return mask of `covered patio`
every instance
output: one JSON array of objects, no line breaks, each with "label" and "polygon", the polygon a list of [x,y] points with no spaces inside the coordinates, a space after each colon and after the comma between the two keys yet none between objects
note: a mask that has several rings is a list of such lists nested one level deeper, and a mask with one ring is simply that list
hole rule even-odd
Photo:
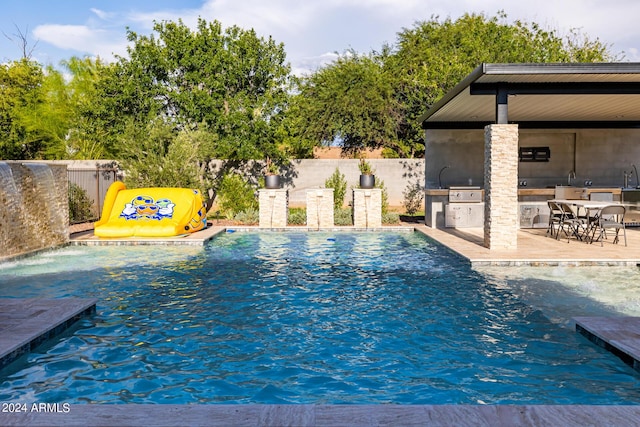
[{"label": "covered patio", "polygon": [[[531,233],[544,226],[548,213],[546,201],[557,197],[559,190],[581,191],[583,198],[603,197],[614,202],[638,203],[640,182],[635,162],[640,164],[640,63],[603,63],[599,64],[482,64],[419,118],[425,131],[425,223],[432,228],[455,228],[459,233],[470,234],[467,230],[447,223],[451,188],[475,188],[482,192],[481,220],[482,246],[492,251],[517,252],[523,241],[522,229],[530,229]],[[630,241],[627,255],[633,251],[634,243]]]}]

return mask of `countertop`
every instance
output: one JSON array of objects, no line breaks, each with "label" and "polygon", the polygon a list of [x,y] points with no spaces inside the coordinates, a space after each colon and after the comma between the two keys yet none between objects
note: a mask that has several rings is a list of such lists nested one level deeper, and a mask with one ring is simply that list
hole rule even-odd
[{"label": "countertop", "polygon": [[[555,188],[518,188],[518,196],[546,196],[555,197]],[[587,194],[595,193],[610,192],[614,195],[620,195],[623,190],[619,187],[587,187]],[[448,196],[449,192],[449,189],[425,189],[425,195],[430,196]]]}]

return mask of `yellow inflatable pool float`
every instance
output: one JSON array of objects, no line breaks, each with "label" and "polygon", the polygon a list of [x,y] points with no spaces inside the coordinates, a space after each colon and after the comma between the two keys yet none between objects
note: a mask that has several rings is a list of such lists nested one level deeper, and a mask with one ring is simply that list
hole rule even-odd
[{"label": "yellow inflatable pool float", "polygon": [[94,234],[99,237],[115,238],[120,237],[167,237],[180,235],[201,230],[206,227],[206,214],[202,196],[199,190],[183,188],[165,188],[159,187],[149,188],[127,189],[124,183],[116,181],[109,188],[106,194],[101,219],[95,223]]}]

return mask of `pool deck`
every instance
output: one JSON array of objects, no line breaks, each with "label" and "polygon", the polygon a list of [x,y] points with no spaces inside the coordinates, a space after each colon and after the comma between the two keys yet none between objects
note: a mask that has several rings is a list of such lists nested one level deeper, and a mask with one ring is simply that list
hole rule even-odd
[{"label": "pool deck", "polygon": [[[32,406],[33,402],[1,402],[26,404],[26,412],[14,413],[0,412],[0,426],[128,426],[133,425],[156,426],[370,426],[540,426],[640,426],[640,405],[608,406],[558,405],[288,405],[67,405],[63,402],[54,402],[49,406]],[[545,230],[520,230],[518,234],[518,249],[511,251],[493,251],[483,247],[482,229],[432,229],[418,224],[408,224],[403,227],[382,227],[383,230],[418,231],[442,243],[473,266],[488,265],[510,266],[527,265],[568,265],[573,266],[602,265],[614,267],[640,265],[640,229],[627,229],[628,247],[605,242],[602,248],[599,243],[591,245],[576,241],[556,240],[545,236]],[[637,369],[640,358],[640,318],[616,318],[583,317],[575,319],[577,331],[596,343],[610,350]],[[7,344],[21,323],[27,323],[27,312],[31,310],[31,321],[36,320],[42,330],[50,330],[65,322],[66,315],[54,316],[41,314],[38,300],[13,300],[4,300],[13,306],[0,306],[0,326],[4,332],[0,344],[0,354],[6,354],[21,345]],[[170,239],[96,239],[90,231],[72,236],[71,245],[130,245],[151,244],[202,245],[224,231],[226,227],[211,227],[202,232]],[[238,231],[256,231],[257,227],[236,227]],[[314,231],[301,227],[290,227],[285,230]],[[354,230],[348,227],[339,227],[340,232]],[[23,342],[24,338],[14,337],[14,341]],[[54,300],[59,307],[62,302],[66,300]]]},{"label": "pool deck", "polygon": [[576,331],[580,333],[596,344],[610,351],[615,354],[636,370],[640,371],[640,317],[577,317],[573,319],[576,323]]},{"label": "pool deck", "polygon": [[519,266],[523,265],[542,266],[635,266],[640,265],[640,228],[634,227],[627,229],[627,246],[625,247],[622,235],[618,244],[611,244],[612,239],[605,240],[601,246],[600,242],[589,244],[572,238],[568,241],[564,238],[557,239],[546,236],[546,229],[519,229],[517,237],[517,248],[512,250],[491,250],[483,246],[484,237],[482,228],[448,229],[436,229],[420,225],[413,228],[418,231],[436,240],[458,254],[469,262],[472,267],[489,265],[498,266]]},{"label": "pool deck", "polygon": [[334,427],[338,426],[361,427],[381,426],[406,427],[414,426],[449,427],[473,426],[484,427],[555,427],[614,426],[619,427],[640,425],[640,406],[614,406],[498,405],[288,405],[78,405],[71,405],[66,409],[60,401],[58,408],[53,407],[47,412],[31,411],[30,405],[24,413],[0,413],[0,425],[5,426],[109,426],[114,427],[125,426],[166,427],[175,426],[208,427],[225,426],[321,426]]},{"label": "pool deck", "polygon": [[57,299],[44,299],[30,298],[28,299],[0,299],[0,369],[4,367],[30,351],[47,340],[63,332],[74,324],[78,320],[83,317],[88,316],[96,312],[97,299],[79,299],[75,298]]}]

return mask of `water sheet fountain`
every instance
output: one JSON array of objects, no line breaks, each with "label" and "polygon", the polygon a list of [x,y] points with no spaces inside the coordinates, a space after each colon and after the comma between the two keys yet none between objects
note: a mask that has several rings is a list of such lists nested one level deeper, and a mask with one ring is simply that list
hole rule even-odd
[{"label": "water sheet fountain", "polygon": [[0,162],[0,259],[61,245],[69,241],[69,229],[68,184],[66,166],[40,163]]}]

